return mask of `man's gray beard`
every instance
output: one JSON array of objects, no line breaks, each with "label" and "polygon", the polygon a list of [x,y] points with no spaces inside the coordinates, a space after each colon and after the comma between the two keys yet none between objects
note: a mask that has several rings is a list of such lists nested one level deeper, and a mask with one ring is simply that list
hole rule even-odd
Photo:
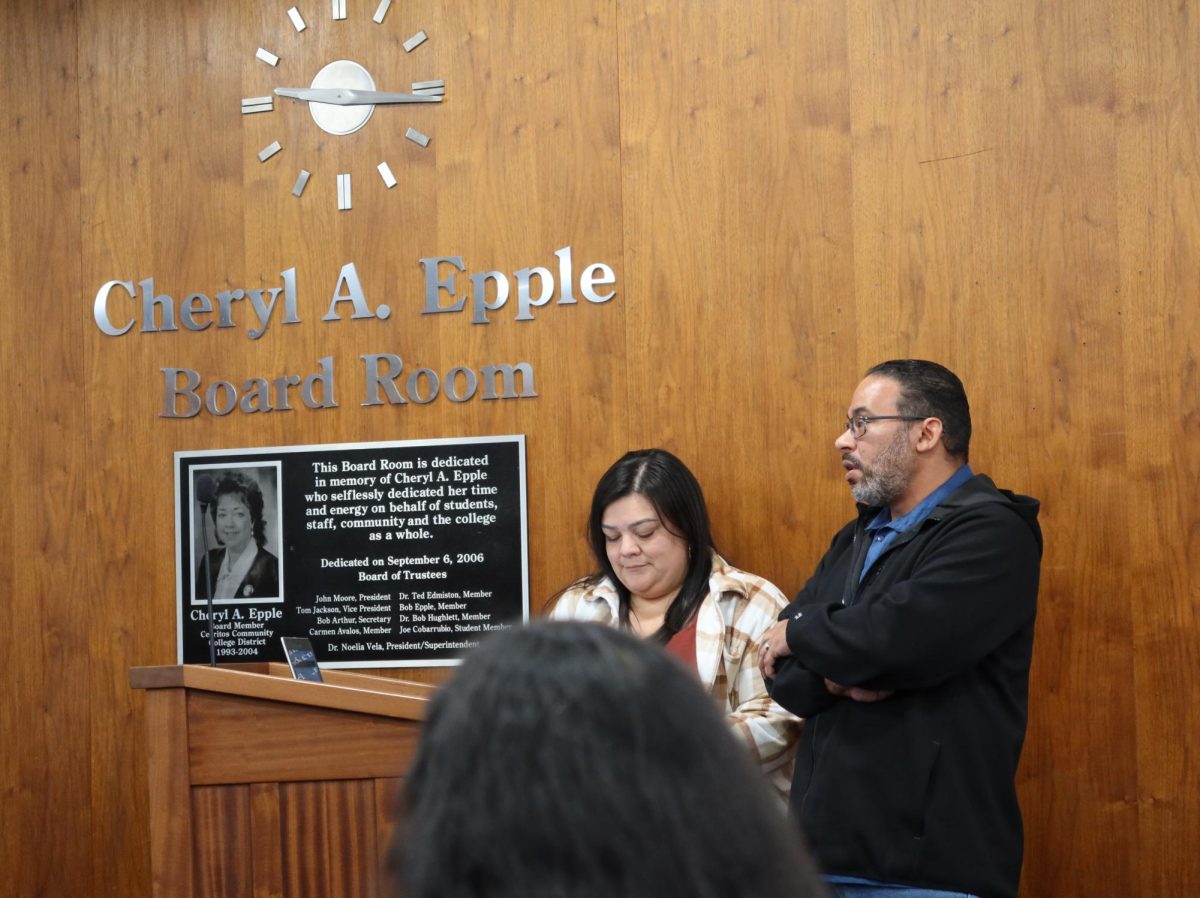
[{"label": "man's gray beard", "polygon": [[863,480],[851,486],[852,497],[858,502],[874,507],[889,505],[902,496],[909,483],[912,451],[906,431],[902,429],[875,460],[870,473],[862,468]]}]

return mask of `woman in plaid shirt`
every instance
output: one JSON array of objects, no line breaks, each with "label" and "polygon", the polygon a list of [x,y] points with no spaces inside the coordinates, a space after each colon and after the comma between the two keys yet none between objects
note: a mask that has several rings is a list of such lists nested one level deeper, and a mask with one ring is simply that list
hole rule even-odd
[{"label": "woman in plaid shirt", "polygon": [[589,541],[600,570],[573,583],[559,595],[550,617],[601,622],[658,642],[696,672],[702,684],[724,709],[731,726],[753,750],[763,771],[785,799],[790,787],[792,762],[802,722],[770,699],[758,667],[759,639],[774,623],[788,601],[773,583],[729,565],[714,549],[704,497],[696,478],[676,456],[660,448],[627,453],[603,475],[594,493],[589,520]]}]

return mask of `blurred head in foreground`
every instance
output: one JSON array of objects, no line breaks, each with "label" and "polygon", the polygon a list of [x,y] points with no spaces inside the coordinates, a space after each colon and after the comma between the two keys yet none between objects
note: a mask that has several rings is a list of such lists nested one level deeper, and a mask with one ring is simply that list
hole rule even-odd
[{"label": "blurred head in foreground", "polygon": [[397,826],[389,848],[389,866],[406,898],[642,898],[804,897],[824,894],[797,833],[770,798],[769,788],[693,675],[656,645],[619,630],[590,623],[540,621],[487,638],[433,700],[418,752],[399,803]]}]

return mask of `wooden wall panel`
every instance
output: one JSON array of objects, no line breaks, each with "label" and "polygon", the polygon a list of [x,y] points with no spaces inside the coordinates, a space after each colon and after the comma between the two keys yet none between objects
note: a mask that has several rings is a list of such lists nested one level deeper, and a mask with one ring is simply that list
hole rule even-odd
[{"label": "wooden wall panel", "polygon": [[88,558],[77,548],[93,538],[86,515],[88,484],[84,398],[86,381],[79,346],[86,324],[66,310],[80,291],[79,145],[78,26],[73,3],[6,4],[0,40],[4,84],[2,213],[3,263],[0,267],[4,448],[1,494],[5,508],[0,602],[5,648],[5,699],[0,704],[0,730],[4,735],[0,859],[11,887],[21,894],[67,894],[93,879],[93,858],[85,847],[100,828],[111,839],[105,812],[97,810],[90,756],[95,725],[112,726],[107,706],[112,692],[103,664],[97,672],[90,660],[90,633],[100,617]]},{"label": "wooden wall panel", "polygon": [[[828,520],[815,521],[812,510],[842,494],[833,478],[796,476],[798,459],[832,443],[846,384],[856,375],[854,310],[851,304],[853,246],[849,157],[847,37],[844,12],[822,4],[747,3],[622,5],[621,80],[629,370],[640,373],[626,404],[632,448],[662,445],[682,456],[705,486],[718,545],[729,557],[793,589],[812,554],[797,558],[797,547],[828,543]],[[595,457],[589,465],[598,477],[606,461]],[[770,489],[746,489],[768,480]]]},{"label": "wooden wall panel", "polygon": [[1129,839],[1142,849],[1134,891],[1144,895],[1200,890],[1200,872],[1189,848],[1200,831],[1200,775],[1192,745],[1200,702],[1200,658],[1196,650],[1200,603],[1200,536],[1194,500],[1200,492],[1200,364],[1196,339],[1200,329],[1200,172],[1196,147],[1200,131],[1200,83],[1195,48],[1200,45],[1200,23],[1187,5],[1158,5],[1143,9],[1114,8],[1119,225],[1121,258],[1120,301],[1113,311],[1124,321],[1122,346],[1127,369],[1123,390],[1128,470],[1129,509],[1128,598],[1133,611],[1133,676],[1127,687],[1136,698],[1133,718],[1122,723],[1134,731],[1135,786],[1127,787],[1121,801],[1136,811],[1138,829]]},{"label": "wooden wall panel", "polygon": [[[1069,889],[1086,877],[1097,876],[1119,890],[1136,893],[1136,815],[1124,800],[1135,772],[1134,735],[1125,724],[1134,714],[1133,694],[1116,688],[1099,704],[1084,670],[1102,670],[1116,682],[1129,682],[1133,661],[1131,604],[1113,599],[1128,594],[1128,566],[1117,547],[1128,542],[1124,432],[1122,322],[1109,305],[1119,284],[1112,56],[1104,41],[1113,4],[1055,9],[1026,28],[1034,55],[1045,62],[1035,71],[1022,70],[1040,100],[1021,113],[1025,172],[1022,213],[1014,217],[1025,239],[1014,271],[1036,290],[1025,319],[1036,338],[1042,376],[1024,386],[1030,426],[1040,435],[1039,452],[1028,461],[1030,488],[1045,497],[1047,545],[1039,634],[1047,635],[1035,660],[1032,738],[1024,766],[1023,797],[1052,787],[1055,802],[1030,801],[1030,830],[1042,834],[1037,852],[1030,851],[1029,877],[1052,891]],[[1072,526],[1080,503],[1087,507],[1087,527]]]},{"label": "wooden wall panel", "polygon": [[[976,435],[973,463],[1002,483],[1042,498],[1046,545],[1030,739],[1021,775],[1031,841],[1026,876],[1049,894],[1064,894],[1098,868],[1104,881],[1133,889],[1135,816],[1120,798],[1134,774],[1133,734],[1121,724],[1133,715],[1133,695],[1119,690],[1100,705],[1080,669],[1103,669],[1122,682],[1132,676],[1131,609],[1127,602],[1072,600],[1077,596],[1125,595],[1122,563],[1108,548],[1125,543],[1121,321],[1097,298],[1115,295],[1117,261],[1111,60],[1099,41],[1078,36],[1103,30],[1108,12],[1104,4],[1070,5],[1038,14],[1010,5],[903,3],[888,8],[859,4],[866,41],[855,43],[858,74],[872,87],[857,98],[855,133],[864,137],[863,151],[855,155],[856,236],[864,237],[856,295],[863,322],[864,366],[872,356],[912,355],[942,359],[964,378],[973,400]],[[1063,497],[1063,471],[1070,470],[1093,510],[1086,528],[1070,526],[1079,510]],[[1038,793],[1055,795],[1052,803],[1033,800]],[[1103,817],[1103,826],[1083,822],[1091,815]],[[1101,743],[1114,751],[1088,750]]]},{"label": "wooden wall panel", "polygon": [[[865,366],[899,354],[939,358],[962,374],[974,402],[976,467],[1042,499],[1047,543],[1027,749],[1019,782],[1028,828],[1024,895],[1192,893],[1200,889],[1198,771],[1188,737],[1197,730],[1197,615],[1200,275],[1200,46],[1195,3],[1126,2],[717,0],[555,4],[529,0],[395,3],[382,27],[368,21],[376,3],[350,0],[348,21],[331,24],[326,3],[303,7],[310,29],[297,35],[276,2],[99,0],[85,4],[16,2],[7,5],[0,72],[7,86],[0,208],[0,359],[4,502],[0,517],[0,628],[10,636],[9,699],[0,705],[3,832],[0,860],[15,894],[149,895],[143,699],[126,685],[129,666],[172,662],[175,653],[171,459],[175,450],[524,432],[528,441],[532,607],[590,565],[582,536],[589,495],[601,472],[625,449],[661,444],[681,454],[705,484],[720,545],[733,560],[794,592],[851,509],[831,445],[851,390]],[[91,299],[107,279],[147,279],[172,296],[270,284],[296,266],[302,321],[249,339],[244,311],[236,328],[105,337],[91,321]],[[422,256],[462,255],[470,272],[553,265],[553,251],[570,244],[579,268],[600,260],[617,270],[617,298],[608,304],[547,305],[519,322],[511,305],[480,326],[463,313],[423,315]],[[237,101],[311,78],[315,65],[341,55],[363,59],[384,84],[443,76],[449,99],[440,109],[379,110],[355,144],[324,137],[296,104],[242,118]],[[338,408],[161,419],[162,366],[194,368],[209,380],[310,372],[325,355],[335,358]],[[407,371],[526,360],[536,368],[537,400],[362,407],[360,354],[399,353]],[[370,304],[392,308],[388,319],[322,322],[339,270],[353,261]],[[325,797],[298,795],[260,839],[292,831]],[[335,212],[333,173],[353,170],[355,211]],[[396,137],[389,111],[434,137],[426,150]],[[255,874],[256,895],[283,894],[287,869]],[[384,820],[351,846],[362,859],[383,847]],[[401,182],[388,192],[372,169],[385,156]],[[301,164],[315,173],[301,200],[289,192]],[[397,44],[422,27],[430,41],[408,55]],[[280,53],[277,71],[253,59],[259,45]],[[264,164],[254,154],[274,138],[285,150]],[[340,884],[289,883],[322,895]],[[408,673],[437,682],[443,670]]]}]

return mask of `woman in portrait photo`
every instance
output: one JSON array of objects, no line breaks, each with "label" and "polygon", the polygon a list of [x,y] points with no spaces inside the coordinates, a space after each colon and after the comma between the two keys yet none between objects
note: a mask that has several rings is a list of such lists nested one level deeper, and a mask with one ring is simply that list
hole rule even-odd
[{"label": "woman in portrait photo", "polygon": [[255,480],[239,472],[227,472],[217,481],[213,502],[207,506],[218,546],[210,549],[200,565],[196,575],[195,594],[196,600],[207,600],[211,593],[213,600],[232,599],[279,599],[279,567],[277,557],[265,548],[264,500],[261,488]]}]

